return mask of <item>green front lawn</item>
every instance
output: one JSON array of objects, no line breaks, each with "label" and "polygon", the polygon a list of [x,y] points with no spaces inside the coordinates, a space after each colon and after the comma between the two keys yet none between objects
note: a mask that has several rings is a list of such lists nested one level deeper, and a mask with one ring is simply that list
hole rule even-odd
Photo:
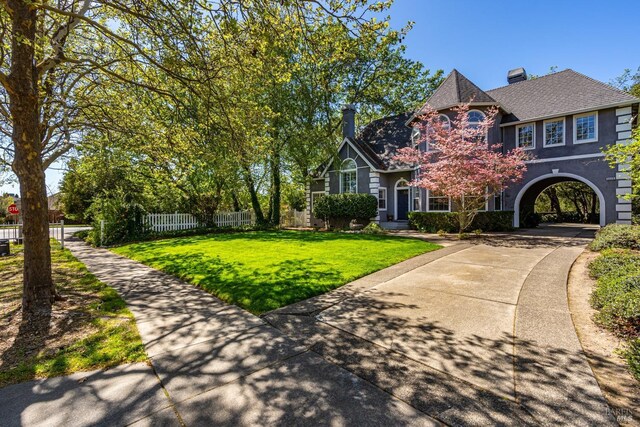
[{"label": "green front lawn", "polygon": [[314,232],[276,231],[217,234],[130,244],[112,249],[113,251],[196,284],[224,301],[238,305],[256,314],[272,310],[331,290],[358,278],[414,256],[440,248],[440,246],[417,239],[378,235]]}]

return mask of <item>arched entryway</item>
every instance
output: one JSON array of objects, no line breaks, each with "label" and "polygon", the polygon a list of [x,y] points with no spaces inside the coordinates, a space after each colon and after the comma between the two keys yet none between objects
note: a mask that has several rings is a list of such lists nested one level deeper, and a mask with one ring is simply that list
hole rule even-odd
[{"label": "arched entryway", "polygon": [[605,215],[606,209],[604,197],[600,189],[588,180],[580,176],[574,174],[557,172],[540,176],[528,182],[517,194],[514,205],[514,226],[519,228],[522,221],[523,216],[530,212],[534,212],[534,208],[536,200],[541,193],[547,188],[557,183],[572,181],[582,182],[591,188],[598,197],[599,207],[599,225],[605,226]]}]

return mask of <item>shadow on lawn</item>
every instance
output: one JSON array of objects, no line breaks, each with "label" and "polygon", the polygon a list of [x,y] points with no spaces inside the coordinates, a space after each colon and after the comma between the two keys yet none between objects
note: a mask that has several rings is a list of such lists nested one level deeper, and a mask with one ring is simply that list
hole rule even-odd
[{"label": "shadow on lawn", "polygon": [[215,257],[202,253],[176,256],[167,254],[146,258],[143,262],[158,268],[167,273],[196,284],[226,302],[238,305],[254,313],[262,313],[304,299],[321,294],[342,284],[347,280],[338,272],[328,268],[328,264],[310,259],[294,260],[286,260],[278,263],[265,265],[264,271],[247,269],[242,263],[224,261],[219,257]]}]

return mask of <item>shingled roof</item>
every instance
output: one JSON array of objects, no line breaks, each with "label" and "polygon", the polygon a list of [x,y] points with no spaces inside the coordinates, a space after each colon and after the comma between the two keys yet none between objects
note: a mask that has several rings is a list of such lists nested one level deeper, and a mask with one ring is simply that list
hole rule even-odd
[{"label": "shingled roof", "polygon": [[438,88],[426,102],[425,104],[436,110],[447,108],[463,103],[471,102],[476,103],[497,103],[494,99],[468,79],[457,70],[452,71]]},{"label": "shingled roof", "polygon": [[515,121],[525,121],[573,113],[579,111],[620,104],[640,102],[637,98],[601,82],[569,69],[530,80],[515,83],[485,92],[509,110],[511,114],[503,118],[503,123]]},{"label": "shingled roof", "polygon": [[[364,155],[375,165],[380,169],[387,170],[401,169],[407,166],[397,162],[393,158],[397,153],[398,149],[406,147],[411,144],[411,135],[412,129],[405,125],[406,121],[411,117],[412,113],[408,112],[379,119],[372,122],[365,126],[355,139],[357,146],[362,149]],[[375,156],[375,160],[369,158]]]},{"label": "shingled roof", "polygon": [[371,122],[361,130],[355,139],[349,139],[359,150],[365,159],[378,169],[391,171],[408,167],[392,159],[399,149],[410,145],[412,128],[406,124],[419,114],[427,105],[437,110],[450,107],[473,100],[472,104],[494,104],[500,106],[507,114],[502,119],[502,123],[519,122],[569,114],[581,111],[595,110],[604,107],[640,102],[640,100],[615,88],[569,69],[534,79],[515,83],[484,92],[458,71],[454,69],[420,110],[386,117]]}]

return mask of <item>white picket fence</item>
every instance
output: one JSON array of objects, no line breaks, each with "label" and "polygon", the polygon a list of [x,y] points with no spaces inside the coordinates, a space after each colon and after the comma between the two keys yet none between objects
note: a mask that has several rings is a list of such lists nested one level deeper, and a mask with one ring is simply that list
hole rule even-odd
[{"label": "white picket fence", "polygon": [[281,217],[281,225],[285,227],[305,227],[305,211],[287,210]]},{"label": "white picket fence", "polygon": [[[13,224],[0,224],[0,240],[8,240],[16,242],[21,242],[23,238],[23,223],[15,223]],[[53,223],[49,223],[49,229],[50,237],[58,240],[64,249],[65,227],[64,220],[61,221]]]},{"label": "white picket fence", "polygon": [[[146,218],[147,223],[153,232],[158,232],[184,230],[196,228],[202,226],[193,215],[186,213],[179,213],[162,213],[148,214]],[[239,212],[220,212],[216,214],[213,219],[214,223],[219,227],[238,227],[246,225],[251,225],[255,222],[251,211],[241,211]]]}]

